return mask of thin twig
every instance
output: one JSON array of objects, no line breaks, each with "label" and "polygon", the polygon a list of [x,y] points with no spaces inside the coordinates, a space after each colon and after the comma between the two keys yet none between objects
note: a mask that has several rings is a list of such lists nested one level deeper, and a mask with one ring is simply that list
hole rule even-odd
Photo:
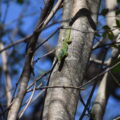
[{"label": "thin twig", "polygon": [[[36,95],[38,96],[35,96],[32,100],[30,104],[31,104],[44,94],[45,90],[46,89],[42,90]],[[24,106],[26,104],[27,104],[28,101],[27,101],[21,105]],[[35,90],[36,90],[36,89],[35,88]]]},{"label": "thin twig", "polygon": [[96,50],[96,49],[108,46],[117,45],[119,45],[120,43],[120,42],[114,42],[110,43],[99,45],[95,47],[94,46],[92,50]]},{"label": "thin twig", "polygon": [[0,53],[16,45],[22,42],[26,42],[33,36],[31,35],[28,36],[15,42],[9,45],[1,50],[0,49]]},{"label": "thin twig", "polygon": [[59,8],[59,7],[61,4],[63,0],[59,0],[51,11],[49,15],[48,16],[44,22],[43,20],[42,27],[41,29],[41,24],[39,25],[38,26],[36,30],[36,32],[40,32],[42,28],[42,31],[44,27],[45,29],[45,27],[52,18],[56,12]]},{"label": "thin twig", "polygon": [[[5,48],[1,50],[0,49],[0,53],[3,52],[3,51],[8,49],[22,42],[27,41],[33,36],[34,36],[35,33],[33,33],[33,34],[26,37],[20,40],[18,40],[15,42],[9,45]],[[58,24],[62,22],[68,22],[70,19],[66,20],[64,20],[56,22],[53,23],[43,28],[42,30],[45,30],[54,25]],[[119,42],[115,42],[117,43],[114,42],[112,43],[110,43],[102,45],[95,47],[94,45],[93,50],[94,50],[98,48],[111,45],[115,44],[119,44]],[[72,29],[80,32],[87,33],[91,33],[91,31],[81,31],[77,29],[71,28]],[[68,28],[63,28],[63,26],[58,27],[64,29],[70,29],[67,27]],[[103,33],[102,31],[101,33]],[[116,27],[116,29],[117,29],[117,28]],[[47,41],[47,40],[46,39],[46,41]],[[40,44],[40,46],[41,46],[41,45]]]},{"label": "thin twig", "polygon": [[49,40],[52,36],[56,34],[61,27],[57,28],[49,37],[48,35],[48,38],[41,43],[40,42],[40,46],[39,44],[35,49],[36,50]]},{"label": "thin twig", "polygon": [[91,83],[95,81],[94,80],[101,76],[107,72],[108,72],[118,65],[120,64],[120,61],[118,62],[112,66],[108,68],[104,71],[94,77],[87,82],[80,86],[79,88],[82,88]]},{"label": "thin twig", "polygon": [[34,64],[43,58],[51,54],[52,53],[54,53],[56,49],[54,47],[54,49],[50,51],[42,56],[38,58],[34,61],[33,60],[33,64]]},{"label": "thin twig", "polygon": [[113,79],[118,86],[120,87],[120,85],[119,81],[112,72],[109,71],[110,74]]},{"label": "thin twig", "polygon": [[51,70],[47,71],[49,72],[46,72],[42,75],[36,79],[35,79],[33,83],[30,83],[32,84],[28,86],[27,89],[27,90],[31,88],[34,84],[35,83],[37,82],[42,78],[51,72]]},{"label": "thin twig", "polygon": [[36,86],[36,82],[34,85],[33,91],[28,101],[28,102],[25,107],[21,112],[19,116],[19,120],[21,118],[26,110],[29,106],[32,101],[35,91]]},{"label": "thin twig", "polygon": [[4,24],[6,20],[9,8],[10,2],[11,1],[7,1],[6,4],[7,4],[6,7],[4,17],[2,23]]},{"label": "thin twig", "polygon": [[107,72],[111,70],[115,67],[120,64],[120,61],[118,62],[114,65],[108,68],[104,71],[94,77],[87,82],[82,85],[77,87],[78,86],[58,86],[60,85],[56,86],[43,86],[38,89],[43,89],[56,88],[68,88],[73,89],[84,90],[84,87],[89,84],[93,82],[95,82],[93,81]]},{"label": "thin twig", "polygon": [[83,99],[81,94],[79,94],[80,100],[84,107],[85,107],[85,103]]},{"label": "thin twig", "polygon": [[82,88],[74,86],[61,86],[58,85],[54,86],[43,86],[38,89],[43,89],[56,88],[62,88],[67,89],[65,88],[71,89],[84,90],[84,88]]},{"label": "thin twig", "polygon": [[89,96],[87,100],[87,103],[86,103],[83,111],[81,116],[80,116],[79,120],[83,120],[84,114],[85,116],[85,114],[87,110],[90,115],[90,112],[88,108],[88,107],[90,104],[91,100],[93,96],[93,94],[95,90],[97,84],[97,80],[94,84]]},{"label": "thin twig", "polygon": [[[93,63],[100,64],[101,66],[102,62],[102,61],[93,57],[93,59],[91,56],[90,61],[91,62],[95,62]],[[108,66],[109,64],[109,60],[105,61],[103,65]]]}]

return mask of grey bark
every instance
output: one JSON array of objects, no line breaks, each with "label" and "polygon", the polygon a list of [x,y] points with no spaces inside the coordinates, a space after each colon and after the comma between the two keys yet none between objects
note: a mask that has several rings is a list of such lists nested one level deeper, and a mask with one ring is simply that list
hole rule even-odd
[{"label": "grey bark", "polygon": [[[92,29],[91,29],[87,18],[85,17],[80,17],[80,18],[76,20],[72,27],[73,29],[71,35],[72,39],[72,43],[69,47],[68,54],[70,54],[66,57],[62,70],[58,72],[58,66],[57,64],[53,71],[49,82],[49,86],[55,86],[59,85],[64,86],[74,86],[76,87],[81,85],[83,81],[83,76],[85,72],[86,66],[90,55],[94,33]],[[51,88],[47,90],[47,92],[44,107],[43,116],[42,120],[73,120],[76,111],[76,107],[78,102],[79,96],[79,90],[67,88]],[[95,7],[91,7],[91,11],[95,13],[99,12],[98,11],[99,5],[99,0],[94,1],[94,0],[89,1],[85,0],[64,0],[63,17],[63,19],[69,19],[71,16],[71,12],[73,17],[77,11],[82,8],[86,8],[89,9],[89,6],[93,6],[96,5]],[[63,39],[64,41],[64,37],[65,29],[60,31],[59,43],[58,47],[60,47],[61,44],[60,44]],[[96,17],[98,16],[92,16],[95,22],[96,22]],[[64,27],[68,25],[64,24]]]},{"label": "grey bark", "polygon": [[[8,107],[11,103],[12,98],[11,91],[12,87],[11,82],[11,78],[9,70],[8,65],[7,53],[8,52],[4,51],[1,53],[2,61],[2,65],[3,63],[2,67],[6,77],[6,89],[5,87],[6,91],[7,105]],[[0,49],[4,49],[4,46],[1,42],[0,45]]]}]

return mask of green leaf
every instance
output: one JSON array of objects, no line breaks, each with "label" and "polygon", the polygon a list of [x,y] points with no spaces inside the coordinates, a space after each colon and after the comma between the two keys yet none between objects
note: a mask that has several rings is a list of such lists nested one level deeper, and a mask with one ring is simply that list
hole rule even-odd
[{"label": "green leaf", "polygon": [[110,46],[119,50],[120,47],[119,46],[114,44],[115,45],[112,45]]},{"label": "green leaf", "polygon": [[102,27],[104,28],[102,29],[109,30],[110,30],[110,27],[107,25],[106,25]]},{"label": "green leaf", "polygon": [[120,29],[120,20],[116,19],[116,23],[117,27],[119,27]]},{"label": "green leaf", "polygon": [[107,9],[103,9],[101,12],[102,15],[104,16],[108,14],[109,10],[110,9],[105,8]]},{"label": "green leaf", "polygon": [[120,64],[119,64],[111,70],[113,71],[111,72],[115,73],[119,73],[120,71]]},{"label": "green leaf", "polygon": [[102,35],[104,39],[107,35],[107,34],[105,31]]},{"label": "green leaf", "polygon": [[20,4],[24,4],[23,3],[24,0],[18,0],[16,1]]},{"label": "green leaf", "polygon": [[17,69],[13,69],[12,72],[13,75],[15,75],[19,72],[18,71]]},{"label": "green leaf", "polygon": [[117,15],[119,15],[120,14],[120,10],[116,10],[115,13]]},{"label": "green leaf", "polygon": [[100,34],[96,32],[95,35],[95,36],[100,37],[102,36]]},{"label": "green leaf", "polygon": [[114,39],[114,35],[112,31],[108,32],[108,37],[111,41],[112,40]]},{"label": "green leaf", "polygon": [[117,3],[120,3],[120,0],[117,0]]}]

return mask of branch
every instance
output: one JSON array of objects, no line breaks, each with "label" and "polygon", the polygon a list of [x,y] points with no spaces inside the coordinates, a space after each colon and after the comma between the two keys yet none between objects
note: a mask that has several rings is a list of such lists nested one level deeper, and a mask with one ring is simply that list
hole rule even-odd
[{"label": "branch", "polygon": [[11,44],[4,48],[0,50],[0,53],[16,45],[22,42],[26,42],[30,39],[31,39],[33,35],[30,35],[26,37]]},{"label": "branch", "polygon": [[91,83],[92,83],[99,77],[103,75],[111,70],[120,64],[120,61],[118,62],[112,66],[108,68],[102,72],[91,79],[87,82],[80,86],[79,88],[82,88],[90,84]]},{"label": "branch", "polygon": [[[8,62],[7,64],[8,60],[7,62],[8,58],[7,60],[7,54],[5,50],[1,55],[2,59],[2,64],[3,70],[5,74],[6,78],[6,88],[5,86],[6,91],[7,101],[7,105],[8,107],[11,103],[12,98],[11,91],[12,87],[11,82],[11,78],[8,67]],[[5,48],[4,47],[4,46],[1,42],[0,44],[0,50]]]},{"label": "branch", "polygon": [[[8,114],[8,120],[16,120],[18,116],[18,112],[20,108],[24,97],[26,92],[28,83],[32,69],[31,71],[31,63],[33,55],[35,51],[35,47],[38,39],[38,37],[42,30],[48,23],[56,12],[57,10],[56,6],[52,9],[55,11],[53,11],[48,15],[48,13],[45,14],[45,16],[48,16],[44,21],[44,19],[40,21],[42,21],[41,23],[43,24],[37,25],[41,27],[36,28],[34,32],[34,37],[33,35],[29,42],[28,48],[25,58],[25,65],[19,81],[20,81],[20,86],[18,91],[18,95],[17,96],[14,100],[10,110]],[[51,0],[48,0],[46,4],[46,6],[48,6],[47,8],[45,6],[45,10],[46,9],[48,9],[49,12],[49,4],[50,6],[51,4]],[[58,8],[61,3],[62,1],[60,3],[60,0],[58,2],[57,1]],[[58,3],[60,4],[59,5],[58,6]]]},{"label": "branch", "polygon": [[35,91],[36,85],[36,83],[35,83],[32,94],[31,95],[26,106],[25,107],[21,112],[19,116],[19,120],[21,118],[26,110],[29,106],[32,101]]},{"label": "branch", "polygon": [[35,83],[37,82],[42,78],[51,72],[52,69],[50,70],[47,72],[46,72],[36,79],[35,79],[33,83],[30,84],[27,88],[27,90],[31,88],[34,84]]},{"label": "branch", "polygon": [[40,42],[40,46],[39,44],[35,49],[36,50],[40,47],[46,42],[54,35],[56,34],[61,27],[60,27],[56,29],[48,38],[41,43]]},{"label": "branch", "polygon": [[[100,84],[96,98],[93,105],[92,112],[91,112],[93,117],[95,118],[93,119],[99,120],[103,119],[104,111],[105,113],[105,108],[107,104],[107,102],[109,98],[110,94],[110,90],[109,90],[111,87],[111,85],[114,79],[113,80],[114,76],[111,74],[109,73],[111,73],[110,69],[108,73],[108,70],[103,77]],[[109,61],[109,66],[113,66],[112,67],[115,65],[113,64],[117,65],[117,63],[115,64],[115,63],[117,59],[119,54],[119,50],[116,48],[112,48],[112,55]],[[107,23],[109,26],[110,27],[116,26],[116,19],[114,18],[108,18],[107,16]],[[109,3],[109,0],[106,0],[106,6],[111,9],[118,4],[117,3],[117,2],[113,0],[111,0],[111,3]],[[120,42],[119,35],[118,35],[120,31],[118,29],[117,31],[113,31],[113,33],[115,36],[115,37],[114,41],[116,42]],[[111,15],[116,16],[115,13],[115,11],[112,12],[107,15]]]}]

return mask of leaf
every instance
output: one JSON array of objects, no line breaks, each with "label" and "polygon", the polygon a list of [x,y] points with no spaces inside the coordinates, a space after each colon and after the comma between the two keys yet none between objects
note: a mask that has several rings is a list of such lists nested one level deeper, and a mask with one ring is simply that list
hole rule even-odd
[{"label": "leaf", "polygon": [[116,10],[115,13],[117,15],[119,15],[120,14],[120,10]]},{"label": "leaf", "polygon": [[110,46],[119,50],[119,46],[114,44],[115,45],[112,45]]},{"label": "leaf", "polygon": [[109,30],[110,30],[110,27],[107,25],[106,25],[102,27],[104,28],[102,29]]},{"label": "leaf", "polygon": [[15,75],[19,72],[18,71],[17,69],[13,69],[12,72],[13,75]]},{"label": "leaf", "polygon": [[120,27],[120,20],[116,19],[116,24],[119,29]]},{"label": "leaf", "polygon": [[107,9],[103,9],[101,12],[102,15],[104,16],[108,14],[109,10],[110,9],[105,8]]},{"label": "leaf", "polygon": [[120,3],[120,0],[117,0],[117,3]]},{"label": "leaf", "polygon": [[16,1],[20,4],[24,4],[23,3],[24,0],[18,0]]},{"label": "leaf", "polygon": [[102,35],[103,37],[104,38],[105,38],[107,34],[105,31]]},{"label": "leaf", "polygon": [[115,73],[119,73],[120,71],[120,64],[119,64],[111,70],[113,71],[111,72]]},{"label": "leaf", "polygon": [[100,34],[96,32],[95,35],[95,36],[100,37],[102,36]]},{"label": "leaf", "polygon": [[114,35],[112,31],[108,32],[108,37],[111,41],[112,40],[114,39]]}]

